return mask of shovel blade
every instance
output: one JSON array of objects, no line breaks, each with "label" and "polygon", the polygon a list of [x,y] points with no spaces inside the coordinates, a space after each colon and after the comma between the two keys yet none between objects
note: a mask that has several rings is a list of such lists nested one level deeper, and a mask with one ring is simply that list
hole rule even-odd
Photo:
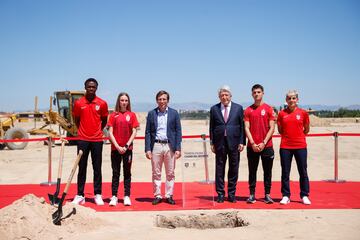
[{"label": "shovel blade", "polygon": [[61,225],[61,219],[63,215],[62,207],[66,194],[66,193],[65,191],[62,195],[62,197],[59,202],[58,204],[58,208],[52,215],[53,223],[56,225]]},{"label": "shovel blade", "polygon": [[60,208],[52,214],[53,222],[56,225],[61,225],[61,219],[63,215],[62,208]]},{"label": "shovel blade", "polygon": [[51,195],[53,194],[48,194],[48,195],[50,202],[51,205],[57,205],[59,204],[61,199],[59,198],[57,194]]}]

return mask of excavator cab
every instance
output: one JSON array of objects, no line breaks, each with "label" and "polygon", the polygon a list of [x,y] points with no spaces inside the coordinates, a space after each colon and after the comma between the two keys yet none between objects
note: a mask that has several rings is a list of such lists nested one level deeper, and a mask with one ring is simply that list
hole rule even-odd
[{"label": "excavator cab", "polygon": [[72,114],[72,111],[74,104],[75,101],[83,96],[84,96],[85,92],[83,91],[59,91],[54,93],[55,98],[54,99],[54,105],[57,105],[58,113],[61,117],[65,118],[68,121],[72,123],[74,122]]},{"label": "excavator cab", "polygon": [[[65,124],[59,124],[59,130],[63,129],[67,130],[67,135],[70,136],[76,136],[77,130],[72,113],[73,108],[75,101],[85,95],[85,91],[56,91],[58,92],[54,92],[54,97],[53,101],[54,105],[57,105],[58,117],[59,119],[63,119],[63,122],[67,121],[66,122]],[[68,129],[63,125],[67,125],[69,129]]]}]

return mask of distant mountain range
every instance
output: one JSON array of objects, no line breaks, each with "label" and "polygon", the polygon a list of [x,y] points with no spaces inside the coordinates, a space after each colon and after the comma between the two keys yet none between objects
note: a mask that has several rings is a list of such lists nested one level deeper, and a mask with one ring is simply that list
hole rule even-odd
[{"label": "distant mountain range", "polygon": [[[213,104],[202,103],[198,102],[190,102],[188,103],[171,103],[170,106],[178,110],[210,110],[210,109]],[[314,104],[312,105],[300,105],[300,107],[305,109],[322,110],[327,110],[334,111],[339,109],[340,108],[346,108],[352,110],[360,110],[360,105],[351,105],[347,106],[335,105],[324,105]],[[146,103],[133,103],[132,109],[136,112],[146,112],[156,107],[156,104]],[[243,102],[245,103],[240,103],[244,108],[251,105],[253,103],[249,102]],[[278,108],[280,106],[274,106]]]},{"label": "distant mountain range", "polygon": [[[180,110],[210,110],[211,104],[196,102],[191,102],[187,103],[171,103],[168,105],[175,109]],[[138,112],[147,112],[151,110],[156,107],[157,107],[156,103],[151,104],[149,103],[132,103],[132,107],[133,111]]]},{"label": "distant mountain range", "polygon": [[[210,109],[213,104],[204,103],[196,102],[189,102],[187,103],[170,103],[170,106],[178,110],[210,110]],[[360,110],[360,104],[344,106],[338,105],[326,105],[313,104],[309,105],[300,105],[300,107],[306,109],[321,110],[325,110],[334,111],[339,109],[340,108],[344,108],[352,110]],[[151,110],[156,107],[156,103],[148,103],[142,102],[144,103],[138,102],[140,103],[132,103],[132,111],[137,112],[147,112]],[[243,102],[245,103],[240,103],[244,108],[252,104],[251,102]],[[22,112],[31,111],[33,110],[17,110],[13,112]],[[43,109],[39,109],[39,111],[48,111],[48,109],[42,108]],[[110,104],[109,107],[113,109],[114,109],[114,105]],[[279,108],[279,105],[274,107]]]}]

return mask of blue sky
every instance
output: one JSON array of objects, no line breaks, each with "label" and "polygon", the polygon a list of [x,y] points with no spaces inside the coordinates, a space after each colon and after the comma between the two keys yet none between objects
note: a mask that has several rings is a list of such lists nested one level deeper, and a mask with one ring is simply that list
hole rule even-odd
[{"label": "blue sky", "polygon": [[174,0],[82,1],[0,0],[0,81],[2,90],[0,94],[0,111],[24,110],[33,108],[35,95],[39,97],[39,108],[46,108],[53,92],[59,90],[82,90],[84,79],[94,76],[99,82],[98,95],[107,101],[110,105],[114,104],[117,94],[122,91],[129,92],[133,102],[154,102],[155,93],[162,88],[169,91],[173,103],[192,102],[214,103],[218,102],[217,89],[225,83],[232,88],[234,102],[251,102],[250,87],[258,82],[265,87],[265,100],[276,107],[283,103],[285,93],[290,89],[297,89],[300,93],[301,104],[351,105],[359,104],[360,74],[360,0],[266,0],[262,1],[252,0]]}]

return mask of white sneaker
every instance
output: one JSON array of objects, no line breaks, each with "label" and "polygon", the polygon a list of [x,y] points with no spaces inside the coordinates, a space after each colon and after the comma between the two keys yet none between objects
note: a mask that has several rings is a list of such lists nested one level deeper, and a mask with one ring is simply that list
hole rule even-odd
[{"label": "white sneaker", "polygon": [[101,195],[100,194],[96,194],[94,198],[96,204],[99,205],[104,205],[104,202]]},{"label": "white sneaker", "polygon": [[282,201],[281,199],[280,204],[285,205],[290,203],[290,201],[289,197],[285,196],[283,196]]},{"label": "white sneaker", "polygon": [[85,204],[85,197],[80,195],[76,195],[73,200],[72,203],[77,205],[82,204],[82,205]]},{"label": "white sneaker", "polygon": [[307,196],[304,196],[302,199],[303,204],[308,205],[312,204],[311,203],[311,202]]},{"label": "white sneaker", "polygon": [[131,206],[131,201],[129,196],[125,196],[124,199],[124,205],[127,206]]},{"label": "white sneaker", "polygon": [[109,206],[116,206],[118,202],[118,198],[116,196],[112,196],[111,201],[110,200]]}]

